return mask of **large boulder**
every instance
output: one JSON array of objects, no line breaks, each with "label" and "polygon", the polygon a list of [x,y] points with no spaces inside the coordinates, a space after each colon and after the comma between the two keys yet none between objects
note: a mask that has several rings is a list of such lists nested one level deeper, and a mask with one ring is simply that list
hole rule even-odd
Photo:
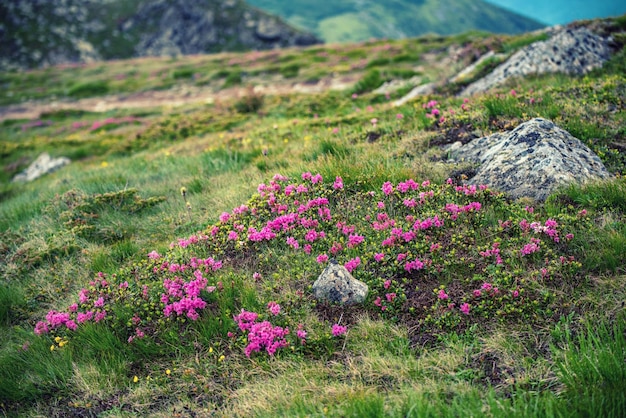
[{"label": "large boulder", "polygon": [[314,283],[312,288],[315,298],[319,300],[323,300],[344,305],[350,305],[364,302],[368,293],[368,286],[364,283],[354,278],[346,268],[342,265],[338,264],[335,260],[331,260],[329,264]]},{"label": "large boulder", "polygon": [[538,201],[543,201],[558,187],[572,183],[583,183],[590,180],[607,178],[611,175],[597,156],[579,140],[550,121],[542,118],[536,118],[520,125],[511,132],[497,133],[486,137],[475,139],[468,143],[451,151],[452,158],[458,161],[467,161],[480,164],[474,177],[468,181],[474,184],[487,184],[492,188],[508,193],[512,198],[529,197]]},{"label": "large boulder", "polygon": [[21,173],[17,174],[13,179],[14,182],[29,182],[49,173],[53,172],[70,163],[70,159],[66,157],[52,158],[48,153],[44,152],[38,156],[38,158],[25,170]]},{"label": "large boulder", "polygon": [[601,67],[611,56],[610,40],[601,37],[583,27],[576,29],[569,28],[562,30],[547,40],[533,43],[517,52],[487,76],[469,85],[461,92],[461,96],[467,96],[486,91],[495,86],[503,83],[511,77],[548,73],[584,74],[595,68]]}]

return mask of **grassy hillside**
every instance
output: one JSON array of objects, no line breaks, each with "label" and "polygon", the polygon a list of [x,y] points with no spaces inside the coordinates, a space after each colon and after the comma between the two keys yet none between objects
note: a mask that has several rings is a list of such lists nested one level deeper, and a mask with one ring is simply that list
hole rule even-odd
[{"label": "grassy hillside", "polygon": [[292,24],[313,32],[327,42],[363,41],[373,38],[392,38],[412,37],[429,33],[445,35],[455,34],[471,30],[479,30],[497,33],[521,33],[542,27],[540,23],[481,1],[457,0],[436,1],[432,0],[409,1],[403,0],[389,0],[382,2],[345,0],[323,3],[306,0],[297,0],[286,2],[275,0],[249,0],[249,4],[267,10],[284,18]]},{"label": "grassy hillside", "polygon": [[[626,410],[625,270],[626,238],[626,56],[623,49],[602,69],[581,77],[550,75],[515,81],[467,101],[450,94],[461,87],[442,83],[478,52],[491,48],[511,53],[533,37],[488,35],[483,33],[262,52],[144,59],[2,74],[3,104],[24,107],[51,100],[75,107],[51,110],[34,119],[2,119],[0,131],[0,414],[7,416],[354,416],[391,417],[480,416],[625,416]],[[461,184],[470,166],[450,163],[440,145],[505,130],[535,116],[552,119],[595,151],[615,177],[608,182],[563,188],[543,204],[511,200],[487,186]],[[311,285],[332,257],[346,266],[371,289],[365,304],[344,308],[313,300]],[[198,88],[215,92],[215,100],[93,112],[82,109],[86,103],[167,90],[183,95]],[[393,108],[391,102],[405,93],[409,87],[385,95],[372,93],[384,80],[412,77],[442,82],[436,93]],[[71,157],[72,164],[28,184],[9,181],[43,151]],[[294,87],[329,79],[357,80],[349,89],[299,94]],[[623,18],[596,23],[623,40],[626,26]],[[269,86],[293,86],[272,95]],[[252,85],[268,86],[264,95]],[[462,48],[468,55],[447,53]]]}]

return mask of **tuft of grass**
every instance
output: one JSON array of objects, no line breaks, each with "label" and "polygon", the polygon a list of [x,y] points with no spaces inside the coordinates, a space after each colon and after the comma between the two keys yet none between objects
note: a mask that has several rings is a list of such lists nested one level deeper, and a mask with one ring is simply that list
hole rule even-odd
[{"label": "tuft of grass", "polygon": [[561,382],[565,385],[564,395],[568,402],[572,415],[581,416],[595,416],[618,417],[626,415],[626,395],[624,391],[624,381],[626,381],[626,365],[624,361],[626,357],[626,318],[621,314],[611,323],[604,322],[589,324],[577,335],[567,332],[563,349],[557,351],[557,365]]},{"label": "tuft of grass", "polygon": [[374,90],[382,85],[385,80],[382,77],[380,71],[376,69],[372,69],[365,74],[360,81],[356,83],[352,89],[352,93],[359,94],[367,92]]},{"label": "tuft of grass", "polygon": [[81,98],[97,96],[104,95],[109,93],[109,84],[105,81],[95,81],[91,82],[79,82],[70,87],[67,93],[68,96],[74,98]]}]

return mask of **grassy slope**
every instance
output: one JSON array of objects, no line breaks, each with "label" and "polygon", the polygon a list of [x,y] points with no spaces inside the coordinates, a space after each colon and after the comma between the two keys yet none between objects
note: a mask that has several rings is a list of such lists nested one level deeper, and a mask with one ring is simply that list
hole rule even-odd
[{"label": "grassy slope", "polygon": [[[433,81],[454,74],[454,66],[431,57],[451,43],[470,42],[479,50],[487,45],[520,45],[520,40],[469,35],[454,38],[431,38],[268,53],[230,54],[181,60],[133,60],[133,83],[115,79],[127,62],[1,75],[9,84],[6,102],[62,96],[68,92],[44,81],[49,78],[91,85],[107,81],[110,91],[138,91],[173,85],[193,86],[197,79],[172,76],[179,67],[190,68],[217,89],[228,79],[224,63],[255,61],[257,74],[243,75],[243,83],[279,76],[281,65],[297,63],[302,67],[293,81],[331,70],[363,76],[356,99],[347,91],[316,95],[248,96],[236,101],[98,114],[65,111],[46,115],[37,124],[15,120],[2,123],[2,197],[0,205],[0,319],[0,410],[7,414],[58,416],[93,414],[115,416],[195,414],[235,416],[447,416],[492,414],[496,416],[624,416],[624,337],[626,185],[622,177],[600,185],[568,188],[529,213],[525,202],[511,202],[487,192],[467,196],[444,183],[454,170],[436,144],[507,129],[532,116],[550,117],[595,150],[612,172],[624,174],[626,80],[623,50],[606,68],[581,79],[555,75],[518,81],[465,103],[445,91],[396,108],[388,105],[401,91],[387,98],[367,92],[399,69],[418,71]],[[307,198],[327,196],[334,221],[319,220],[329,239],[311,242],[312,256],[285,244],[291,234],[305,246],[305,231],[297,228],[277,240],[257,243],[228,239],[239,223],[257,228],[276,216],[256,188],[279,172],[311,189],[300,196],[275,193],[280,201],[295,209]],[[221,269],[206,275],[215,292],[200,294],[210,304],[197,320],[166,321],[159,298],[169,273],[152,270],[162,262],[146,258],[153,249],[171,262],[190,263],[190,257],[214,257],[225,262]],[[355,275],[370,284],[371,294],[364,306],[344,309],[313,302],[309,287],[323,267],[314,260],[335,242],[349,242],[336,226],[337,220],[356,227],[364,242],[337,254],[341,263],[360,256]],[[406,246],[384,247],[379,244],[387,235],[370,227],[365,216],[377,217],[379,199],[390,216],[402,224],[411,210],[402,200],[432,190],[433,198],[415,209],[417,218],[443,216],[446,225]],[[258,312],[276,325],[289,326],[291,346],[270,357],[262,353],[244,356],[245,338],[231,318],[242,309]],[[75,333],[62,327],[39,337],[31,330],[51,310],[66,311],[84,287],[90,290],[89,310],[101,294],[110,316],[102,323],[81,325]],[[9,184],[9,177],[44,150],[74,158],[72,165],[29,184]],[[542,236],[541,252],[525,259],[518,251],[530,239],[517,226],[522,219],[542,221],[556,218],[563,242],[557,244]],[[433,181],[415,192],[384,195],[380,187],[388,180],[396,187],[407,178]],[[443,208],[448,203],[464,204],[480,200],[482,209],[455,222]],[[408,273],[396,260],[400,254],[432,260],[433,268]],[[177,239],[211,231],[217,224],[216,241],[182,247]],[[499,286],[503,295],[477,300],[471,294],[486,281]],[[434,122],[422,105],[434,99],[446,120]],[[218,215],[247,202],[250,211],[219,221]],[[503,265],[480,253],[492,249],[499,242]],[[132,316],[139,315],[146,337],[127,342],[137,331]],[[307,171],[324,175],[323,186],[300,178]],[[265,309],[270,300],[280,303],[283,312],[274,318]],[[332,323],[349,326],[346,336],[331,337]],[[295,336],[300,323],[308,333],[304,347]],[[451,310],[440,296],[441,289],[458,305]],[[337,174],[343,178],[344,190],[331,187]],[[457,310],[462,301],[472,306],[469,316]],[[374,253],[386,252],[387,262],[374,263]],[[97,272],[103,272],[111,287],[103,287]],[[443,244],[441,253],[428,248],[435,242]],[[177,275],[192,281],[192,269]]]},{"label": "grassy slope", "polygon": [[281,16],[293,24],[314,32],[327,42],[363,41],[372,38],[388,38],[409,37],[432,33],[445,35],[459,33],[471,30],[482,30],[498,33],[519,33],[539,28],[541,25],[529,19],[490,5],[463,0],[410,2],[401,0],[381,2],[364,2],[344,1],[323,5],[305,0],[298,0],[288,3],[270,0],[251,0],[250,4]]}]

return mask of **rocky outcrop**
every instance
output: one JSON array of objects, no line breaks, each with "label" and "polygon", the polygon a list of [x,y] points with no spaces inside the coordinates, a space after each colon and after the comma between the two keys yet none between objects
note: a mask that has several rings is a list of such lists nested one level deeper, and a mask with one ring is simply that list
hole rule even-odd
[{"label": "rocky outcrop", "polygon": [[413,88],[411,91],[401,98],[397,100],[392,103],[393,106],[401,106],[417,97],[421,95],[426,95],[431,94],[435,91],[436,85],[435,83],[427,83]]},{"label": "rocky outcrop", "polygon": [[346,268],[332,259],[329,264],[320,275],[313,285],[313,293],[316,299],[346,305],[361,303],[366,299],[368,292],[368,286],[364,283],[354,278]]},{"label": "rocky outcrop", "polygon": [[137,55],[179,55],[242,49],[265,49],[279,47],[310,45],[319,42],[312,36],[298,31],[282,22],[279,18],[249,7],[243,7],[243,2],[236,0],[228,0],[209,8],[206,3],[189,0],[157,0],[143,3],[126,25],[130,28],[147,24],[154,30],[143,33],[136,49]]},{"label": "rocky outcrop", "polygon": [[474,177],[467,181],[473,184],[486,184],[492,188],[505,192],[513,198],[528,197],[538,201],[543,201],[554,191],[561,186],[573,183],[583,183],[591,180],[609,178],[610,174],[596,155],[578,139],[548,120],[539,118],[535,118],[519,126],[511,132],[494,134],[490,136],[473,140],[465,145],[450,150],[451,157],[458,161],[467,161],[480,164]]},{"label": "rocky outcrop", "polygon": [[70,163],[69,159],[65,157],[53,158],[47,153],[42,153],[25,171],[16,175],[13,179],[14,182],[29,182],[52,172],[53,172]]},{"label": "rocky outcrop", "polygon": [[276,17],[249,6],[242,0],[156,0],[152,1],[138,0],[22,0],[0,2],[0,69],[30,68],[67,63],[82,63],[98,60],[131,58],[138,56],[169,56],[227,51],[233,50],[268,49],[289,46],[305,46],[320,42],[313,35],[302,32],[288,25]]},{"label": "rocky outcrop", "polygon": [[584,74],[595,68],[601,67],[611,56],[610,40],[597,35],[583,27],[578,29],[569,28],[563,29],[547,40],[533,43],[517,52],[487,76],[469,85],[461,93],[462,97],[486,91],[495,86],[503,83],[511,77],[548,73]]}]

